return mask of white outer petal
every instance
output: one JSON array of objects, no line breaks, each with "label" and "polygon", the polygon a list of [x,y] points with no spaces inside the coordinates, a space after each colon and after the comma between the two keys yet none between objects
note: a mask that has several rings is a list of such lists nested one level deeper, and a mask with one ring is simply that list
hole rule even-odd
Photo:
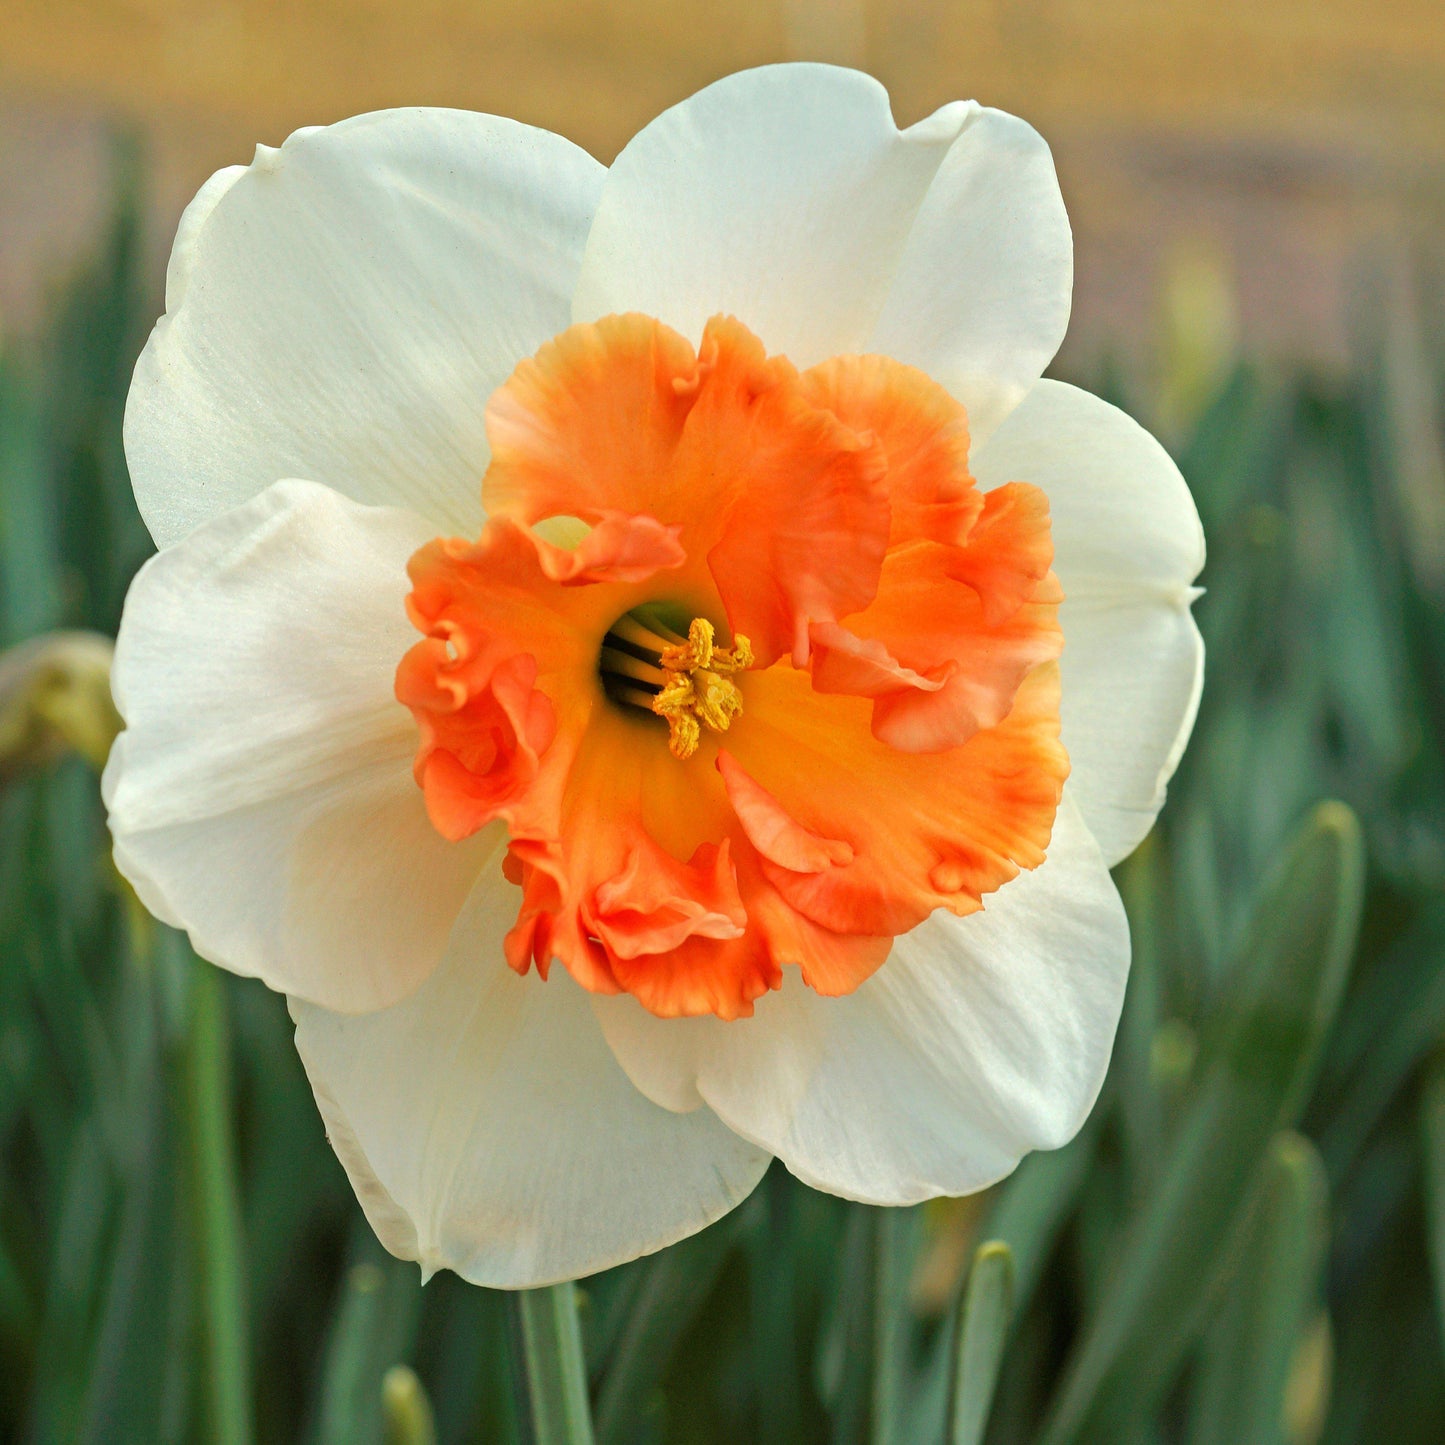
[{"label": "white outer petal", "polygon": [[1127,920],[1097,846],[1066,795],[1046,861],[987,898],[985,910],[962,920],[941,912],[898,941],[881,970],[843,999],[821,998],[790,975],[781,992],[759,1000],[754,1018],[725,1024],[713,1019],[654,1019],[628,998],[596,998],[593,1003],[614,1051],[640,1089],[674,1109],[702,1100],[736,1131],[774,1153],[806,1183],[848,1197],[886,1205],[978,1190],[1010,1172],[1027,1151],[1067,1143],[1089,1114],[1107,1069],[1130,959]]},{"label": "white outer petal", "polygon": [[293,1000],[296,1040],[331,1139],[376,1232],[391,1252],[420,1262],[426,1275],[447,1267],[474,1283],[507,1288],[533,1287],[586,1275],[666,1246],[714,1221],[744,1199],[768,1167],[768,1155],[733,1134],[707,1109],[680,1115],[658,1107],[635,1089],[609,1052],[584,993],[559,966],[545,983],[534,974],[519,978],[502,960],[501,938],[516,917],[518,890],[503,884],[478,893],[442,968],[415,995],[389,1010],[351,1018]]},{"label": "white outer petal", "polygon": [[1072,241],[1047,146],[1024,122],[969,102],[950,105],[904,132],[895,128],[884,89],[865,74],[818,65],[770,66],[728,77],[667,111],[630,141],[607,175],[572,308],[577,321],[632,309],[655,315],[696,341],[711,314],[731,311],[768,346],[803,367],[845,352],[882,351],[933,372],[965,401],[976,436],[990,428],[1041,373],[1065,334],[1072,288]]},{"label": "white outer petal", "polygon": [[1177,467],[1161,445],[1126,414],[1086,392],[1054,381],[1041,381],[974,460],[975,475],[986,489],[1014,480],[1035,483],[1049,495],[1057,572],[1066,596],[1059,616],[1064,630],[1062,725],[1071,764],[1070,789],[1111,867],[1134,849],[1153,824],[1194,722],[1203,681],[1204,646],[1190,609],[1205,556],[1203,531],[1191,495]]},{"label": "white outer petal", "polygon": [[510,121],[461,111],[415,109],[381,112],[295,133],[279,150],[260,146],[252,165],[218,172],[183,216],[167,280],[167,309],[138,362],[125,414],[126,453],[141,513],[161,546],[284,477],[306,476],[364,502],[410,506],[441,530],[475,533],[481,522],[480,479],[489,457],[482,418],[487,398],[521,360],[569,323],[571,295],[604,169],[569,141]]},{"label": "white outer petal", "polygon": [[112,690],[127,726],[112,750],[103,781],[118,866],[153,913],[188,931],[198,952],[224,967],[345,1010],[381,1007],[413,990],[436,967],[494,837],[449,844],[432,828],[410,769],[417,745],[414,721],[392,695],[396,663],[418,637],[405,616],[406,560],[428,536],[428,524],[402,511],[361,507],[314,483],[284,482],[206,524],[146,564],[129,592],[115,655]]},{"label": "white outer petal", "polygon": [[1022,120],[996,109],[975,109],[941,165],[915,219],[883,311],[867,347],[927,371],[966,406],[972,445],[980,446],[1037,381],[1063,341],[1072,307],[1073,239],[1049,148],[1038,132]]},{"label": "white outer petal", "polygon": [[217,203],[240,177],[246,173],[247,166],[233,165],[219,170],[211,175],[186,207],[180,218],[167,267],[165,286],[165,304],[167,313],[172,314],[179,310],[189,284],[198,240]]}]

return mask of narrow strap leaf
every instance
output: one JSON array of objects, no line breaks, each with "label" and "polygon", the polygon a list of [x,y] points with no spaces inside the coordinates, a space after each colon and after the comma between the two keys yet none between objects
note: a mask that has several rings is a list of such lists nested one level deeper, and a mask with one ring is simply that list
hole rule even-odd
[{"label": "narrow strap leaf", "polygon": [[593,1432],[575,1286],[570,1282],[517,1293],[511,1297],[514,1336],[525,1383],[525,1405],[535,1445],[593,1445]]},{"label": "narrow strap leaf", "polygon": [[1232,990],[1201,1050],[1197,1085],[1189,1100],[1154,1189],[1127,1231],[1114,1274],[1081,1333],[1040,1440],[1042,1445],[1071,1445],[1080,1441],[1127,1439],[1158,1405],[1198,1333],[1212,1292],[1230,1275],[1237,1261],[1271,1139],[1295,1120],[1313,1082],[1325,1039],[1341,999],[1358,930],[1365,874],[1359,824],[1345,804],[1327,803],[1319,806],[1300,830],[1258,899],[1231,977]]},{"label": "narrow strap leaf", "polygon": [[389,1258],[355,1264],[346,1277],[341,1300],[332,1329],[324,1369],[318,1439],[320,1445],[379,1445],[383,1433],[384,1379],[389,1366],[409,1350],[421,1299],[416,1267]]},{"label": "narrow strap leaf", "polygon": [[246,1445],[253,1437],[247,1312],[242,1264],[241,1225],[234,1156],[229,1045],[222,977],[213,966],[195,959],[189,981],[189,1016],[184,1065],[195,1235],[199,1255],[207,1403],[214,1439],[221,1445]]},{"label": "narrow strap leaf", "polygon": [[596,1435],[603,1445],[631,1445],[638,1415],[649,1395],[663,1377],[677,1343],[704,1304],[735,1237],[730,1220],[723,1220],[651,1257],[642,1267],[646,1269],[599,1384],[595,1419]]},{"label": "narrow strap leaf", "polygon": [[908,1293],[916,1221],[911,1209],[883,1207],[873,1211],[875,1229],[872,1400],[872,1445],[895,1445],[903,1437],[903,1415],[908,1392],[909,1348],[911,1341]]},{"label": "narrow strap leaf", "polygon": [[1327,1185],[1323,1163],[1316,1148],[1299,1134],[1286,1130],[1273,1139],[1266,1162],[1263,1195],[1251,1225],[1241,1264],[1209,1332],[1194,1391],[1190,1445],[1234,1445],[1240,1441],[1284,1445],[1287,1388],[1294,1359],[1318,1306],[1327,1224]]},{"label": "narrow strap leaf", "polygon": [[425,1390],[415,1372],[407,1365],[396,1365],[387,1371],[382,1382],[383,1445],[435,1445],[436,1436],[433,1412]]},{"label": "narrow strap leaf", "polygon": [[949,1412],[949,1445],[978,1445],[983,1439],[1007,1338],[1012,1311],[1013,1279],[1013,1255],[1006,1242],[993,1239],[982,1244],[975,1253],[958,1309],[956,1347]]},{"label": "narrow strap leaf", "polygon": [[1421,1110],[1428,1243],[1433,1272],[1435,1298],[1440,1324],[1440,1337],[1445,1340],[1445,1061],[1440,1061],[1432,1070],[1423,1095]]}]

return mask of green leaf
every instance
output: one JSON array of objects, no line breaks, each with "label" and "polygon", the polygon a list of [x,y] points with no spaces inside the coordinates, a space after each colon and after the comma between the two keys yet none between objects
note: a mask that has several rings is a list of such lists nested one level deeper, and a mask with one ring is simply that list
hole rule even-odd
[{"label": "green leaf", "polygon": [[37,1366],[31,1392],[29,1438],[39,1441],[74,1440],[80,1419],[96,1320],[102,1305],[117,1192],[99,1141],[100,1131],[89,1117],[80,1121],[73,1131],[69,1158],[58,1188],[59,1211],[53,1227],[46,1291],[34,1355]]},{"label": "green leaf", "polygon": [[593,1434],[575,1286],[568,1282],[548,1287],[519,1291],[511,1297],[515,1337],[522,1371],[534,1445],[591,1445]]},{"label": "green leaf", "polygon": [[677,1344],[705,1302],[734,1238],[731,1221],[726,1219],[657,1254],[647,1262],[647,1273],[599,1389],[595,1421],[598,1439],[605,1445],[628,1445],[647,1398],[662,1379]]},{"label": "green leaf", "polygon": [[12,644],[59,625],[63,619],[63,579],[55,533],[55,505],[44,445],[38,404],[33,387],[6,359],[0,359],[0,643]]},{"label": "green leaf", "polygon": [[1440,1062],[1431,1072],[1421,1102],[1421,1120],[1427,1224],[1427,1239],[1433,1274],[1435,1299],[1440,1325],[1440,1338],[1445,1342],[1445,1062]]},{"label": "green leaf", "polygon": [[1288,1130],[1275,1137],[1266,1160],[1262,1195],[1239,1266],[1223,1305],[1210,1326],[1193,1399],[1191,1445],[1284,1445],[1286,1390],[1293,1361],[1318,1302],[1327,1225],[1327,1187],[1323,1163],[1312,1143]]},{"label": "green leaf", "polygon": [[874,1231],[873,1344],[871,1407],[871,1438],[874,1445],[894,1445],[902,1438],[904,1410],[910,1391],[911,1314],[909,1304],[909,1283],[916,1246],[918,1217],[916,1210],[894,1207],[872,1208]]},{"label": "green leaf", "polygon": [[816,1368],[818,1390],[831,1416],[831,1438],[840,1445],[853,1445],[863,1438],[866,1427],[873,1348],[873,1305],[876,1234],[869,1206],[849,1204],[847,1212],[830,1309],[820,1336]]},{"label": "green leaf", "polygon": [[1162,844],[1158,834],[1149,835],[1116,875],[1131,927],[1132,958],[1112,1066],[1118,1080],[1118,1101],[1122,1136],[1132,1194],[1139,1195],[1154,1183],[1165,1130],[1165,1104],[1154,1084],[1154,1043],[1164,1016],[1160,962],[1160,913],[1165,905],[1160,855]]},{"label": "green leaf", "polygon": [[1008,1245],[996,1239],[983,1243],[975,1253],[957,1313],[956,1350],[949,1409],[949,1445],[978,1445],[983,1440],[1012,1315],[1013,1259]]},{"label": "green leaf", "polygon": [[1425,1059],[1445,1029],[1445,903],[1427,907],[1402,937],[1377,961],[1369,987],[1360,989],[1354,999],[1347,1085],[1339,1090],[1339,1101],[1318,1139],[1332,1178],[1339,1179],[1355,1160],[1412,1071]]},{"label": "green leaf", "polygon": [[1040,1441],[1045,1445],[1127,1439],[1162,1399],[1197,1331],[1212,1290],[1228,1275],[1271,1138],[1296,1118],[1315,1074],[1321,1048],[1341,997],[1358,929],[1364,870],[1358,822],[1342,803],[1320,805],[1298,833],[1260,897],[1238,954],[1231,989],[1202,1050],[1197,1084],[1160,1173],[1160,1183],[1126,1232],[1112,1279],[1080,1333]]},{"label": "green leaf", "polygon": [[382,1382],[383,1445],[435,1445],[436,1433],[431,1405],[424,1388],[414,1371],[407,1365],[397,1365],[388,1370]]},{"label": "green leaf", "polygon": [[[421,1291],[415,1267],[384,1257],[378,1262],[365,1261],[352,1266],[347,1275],[327,1350],[317,1433],[318,1445],[379,1445],[383,1426],[383,1380],[386,1372],[410,1346]],[[378,1253],[368,1239],[364,1246],[368,1253]]]},{"label": "green leaf", "polygon": [[746,1250],[751,1387],[762,1405],[757,1414],[755,1445],[793,1445],[803,1431],[801,1394],[804,1381],[799,1343],[799,1318],[803,1295],[799,1253],[800,1230],[796,1219],[798,1192],[781,1168],[772,1168],[740,1212],[740,1230]]},{"label": "green leaf", "polygon": [[1013,1288],[1015,1317],[1022,1317],[1060,1232],[1076,1202],[1082,1184],[1094,1161],[1100,1125],[1098,1109],[1071,1142],[1058,1150],[1030,1154],[997,1191],[995,1201],[984,1222],[984,1235],[1007,1243],[1013,1258]]},{"label": "green leaf", "polygon": [[175,1376],[189,1352],[191,1284],[184,1213],[184,1160],[167,1126],[158,1005],[151,979],[135,969],[126,969],[117,1009],[125,1037],[124,1090],[113,1103],[120,1125],[115,1132],[128,1143],[120,1178],[119,1213],[109,1255],[109,1276],[89,1374],[84,1415],[75,1437],[77,1445],[109,1445],[122,1419],[134,1437],[159,1443],[180,1437],[188,1402]]},{"label": "green leaf", "polygon": [[[212,965],[193,958],[189,982],[190,1017],[183,1064],[195,1238],[198,1255],[206,1397],[211,1436],[219,1445],[245,1445],[254,1438],[248,1323],[239,1202],[234,1154],[234,1121],[228,1027],[222,976]],[[171,946],[185,947],[171,934]]]}]

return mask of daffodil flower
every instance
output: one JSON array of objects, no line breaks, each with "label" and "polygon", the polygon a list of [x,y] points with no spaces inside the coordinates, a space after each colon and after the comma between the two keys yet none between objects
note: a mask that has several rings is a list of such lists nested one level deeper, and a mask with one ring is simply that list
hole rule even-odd
[{"label": "daffodil flower", "polygon": [[1071,300],[1072,240],[1047,146],[1026,123],[967,102],[899,132],[874,80],[830,67],[787,65],[735,75],[661,115],[606,169],[561,138],[485,114],[401,109],[306,131],[209,180],[181,220],[161,319],[138,365],[125,423],[138,504],[161,549],[132,586],[119,641],[114,690],[126,724],[104,779],[118,864],[156,915],[187,930],[202,956],[289,994],[300,1050],[330,1137],[380,1238],[394,1253],[492,1285],[529,1286],[593,1271],[677,1240],[738,1204],[775,1156],[810,1185],[893,1205],[980,1189],[1075,1133],[1101,1087],[1128,969],[1128,927],[1108,872],[1149,830],[1194,719],[1203,650],[1189,611],[1204,544],[1188,490],[1162,448],[1117,409],[1041,375],[1063,336]]}]

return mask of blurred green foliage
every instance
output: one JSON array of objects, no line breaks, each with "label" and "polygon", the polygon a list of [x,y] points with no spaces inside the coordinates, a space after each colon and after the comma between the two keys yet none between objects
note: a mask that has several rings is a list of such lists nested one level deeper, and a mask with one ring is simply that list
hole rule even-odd
[{"label": "blurred green foliage", "polygon": [[[1438,363],[1387,286],[1361,334],[1363,362],[1349,379],[1235,367],[1200,412],[1169,419],[1211,543],[1201,617],[1210,668],[1198,729],[1156,833],[1119,873],[1134,928],[1135,964],[1113,1066],[1100,1103],[1079,1139],[978,1199],[880,1212],[807,1191],[776,1166],[746,1205],[700,1237],[580,1284],[582,1342],[598,1441],[620,1442],[1181,1442],[1434,1442],[1445,1438],[1445,1073],[1436,1056],[1445,1019],[1445,563],[1432,521],[1445,507]],[[6,780],[0,801],[0,1439],[18,1442],[508,1442],[529,1439],[528,1380],[517,1345],[545,1317],[444,1274],[428,1285],[376,1247],[322,1134],[280,997],[196,963],[182,939],[144,918],[112,874],[94,771],[73,756]],[[127,183],[105,248],[60,300],[40,343],[0,357],[0,641],[8,647],[57,626],[114,633],[128,579],[150,549],[124,473],[120,422],[130,370],[157,302],[140,281],[134,185]]]}]

